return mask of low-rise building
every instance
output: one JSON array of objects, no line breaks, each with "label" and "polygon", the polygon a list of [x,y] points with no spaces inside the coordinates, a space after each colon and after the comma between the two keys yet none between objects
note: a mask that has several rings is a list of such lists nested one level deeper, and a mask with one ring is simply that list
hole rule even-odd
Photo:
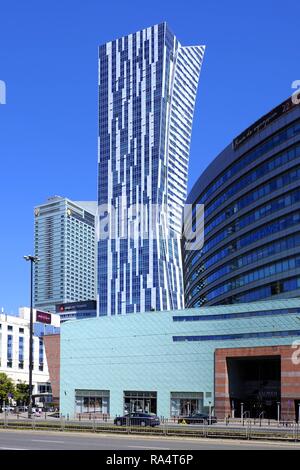
[{"label": "low-rise building", "polygon": [[[29,379],[29,345],[30,323],[30,309],[26,307],[19,309],[19,316],[8,315],[4,313],[0,314],[0,372],[4,373],[11,378],[16,385],[19,383],[28,383]],[[33,394],[36,406],[42,406],[46,402],[52,402],[52,396],[51,385],[49,376],[48,363],[45,350],[43,336],[47,334],[59,333],[60,329],[60,320],[59,315],[53,314],[49,314],[34,309],[33,313],[34,317],[33,330],[34,328],[33,347]]]},{"label": "low-rise building", "polygon": [[71,321],[63,323],[61,329],[61,377],[60,381],[61,413],[71,416],[88,413],[117,415],[137,411],[151,412],[166,417],[174,417],[196,412],[214,412],[219,419],[229,415],[236,417],[247,411],[250,416],[255,417],[264,413],[265,417],[277,419],[278,407],[282,418],[295,419],[299,411],[300,397],[300,299],[289,299],[171,311],[144,313],[120,316]]}]

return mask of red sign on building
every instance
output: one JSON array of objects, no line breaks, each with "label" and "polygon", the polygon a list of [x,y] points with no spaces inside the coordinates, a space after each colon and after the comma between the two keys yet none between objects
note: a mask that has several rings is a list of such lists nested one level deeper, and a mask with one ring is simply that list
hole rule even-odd
[{"label": "red sign on building", "polygon": [[51,314],[49,313],[38,311],[36,311],[36,321],[39,322],[49,324],[51,324]]}]

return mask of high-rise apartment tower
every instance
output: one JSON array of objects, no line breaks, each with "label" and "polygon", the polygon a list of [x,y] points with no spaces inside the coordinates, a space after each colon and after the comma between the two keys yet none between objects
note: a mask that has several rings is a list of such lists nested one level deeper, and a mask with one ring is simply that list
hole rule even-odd
[{"label": "high-rise apartment tower", "polygon": [[99,215],[98,240],[98,307],[100,315],[110,315],[144,311],[182,308],[184,301],[183,280],[180,242],[183,210],[187,191],[188,165],[193,116],[198,82],[205,46],[182,47],[165,22],[102,45],[99,49],[99,168],[98,191]]}]

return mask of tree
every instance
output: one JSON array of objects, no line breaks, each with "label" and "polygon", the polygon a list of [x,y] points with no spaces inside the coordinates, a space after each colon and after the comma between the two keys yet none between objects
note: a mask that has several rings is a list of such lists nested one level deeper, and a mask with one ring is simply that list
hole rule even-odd
[{"label": "tree", "polygon": [[15,393],[15,397],[14,395],[15,401],[16,401],[18,406],[23,405],[23,404],[28,405],[29,403],[29,386],[27,383],[23,382],[16,384]]},{"label": "tree", "polygon": [[15,392],[15,387],[13,381],[4,373],[0,373],[0,402],[1,410],[4,402],[8,402],[9,398],[9,396],[14,396]]}]

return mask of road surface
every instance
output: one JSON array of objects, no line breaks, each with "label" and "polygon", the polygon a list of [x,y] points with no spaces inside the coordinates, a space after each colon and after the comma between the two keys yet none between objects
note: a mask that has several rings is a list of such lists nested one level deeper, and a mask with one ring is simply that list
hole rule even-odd
[{"label": "road surface", "polygon": [[246,441],[232,440],[200,439],[144,437],[112,435],[97,434],[97,435],[85,433],[83,434],[75,433],[31,431],[0,430],[0,450],[105,450],[125,450],[129,451],[142,450],[151,450],[155,451],[164,450],[255,450],[278,450],[289,449],[300,450],[300,444],[292,443]]}]

